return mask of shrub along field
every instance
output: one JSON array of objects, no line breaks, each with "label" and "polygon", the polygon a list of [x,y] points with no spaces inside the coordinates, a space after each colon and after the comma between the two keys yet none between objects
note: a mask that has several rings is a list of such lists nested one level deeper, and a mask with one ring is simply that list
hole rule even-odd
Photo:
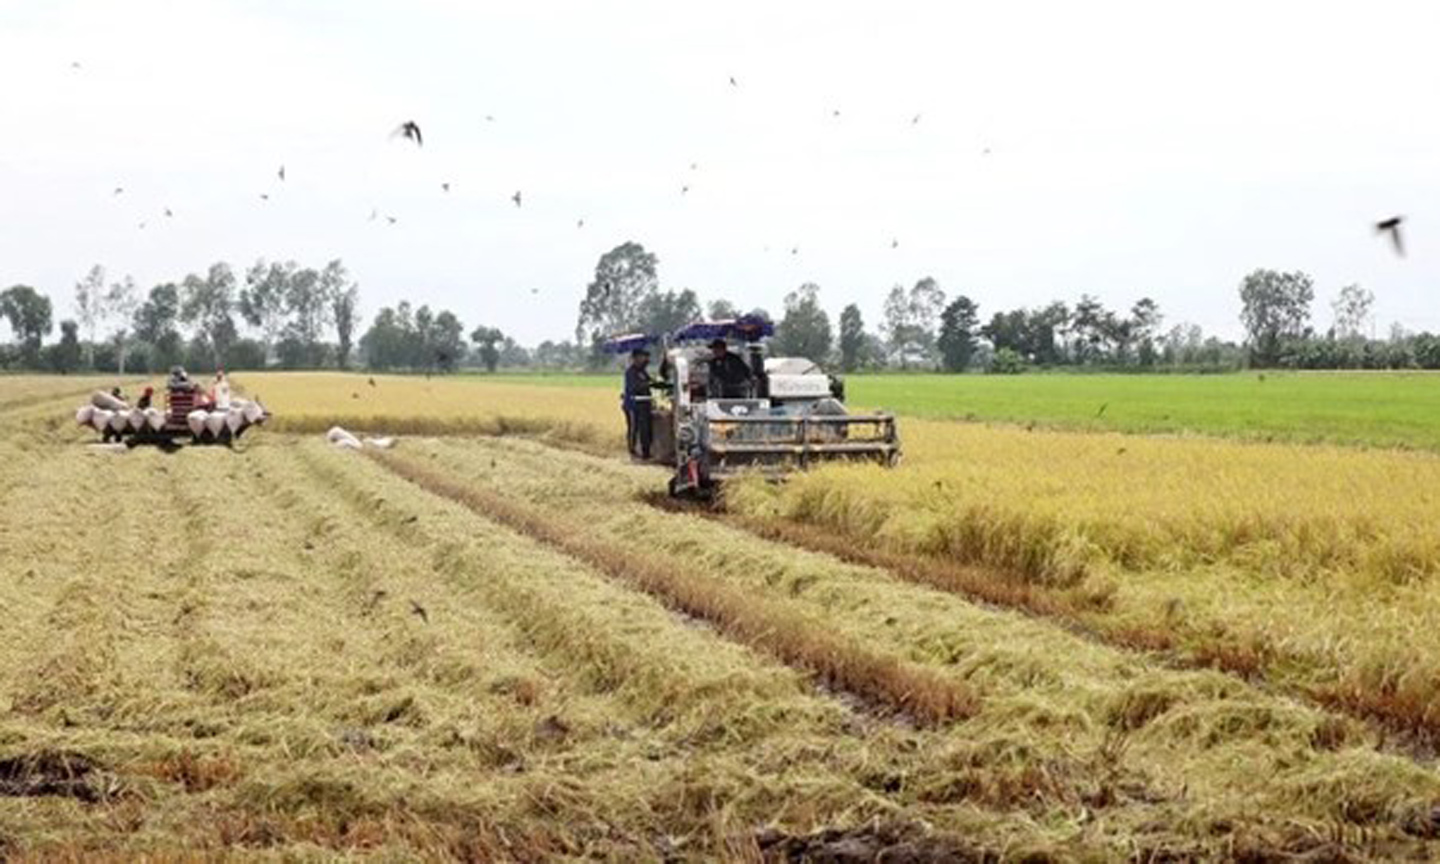
[{"label": "shrub along field", "polygon": [[[290,857],[368,854],[478,860],[596,856],[620,859],[911,856],[948,859],[1433,858],[1440,850],[1440,780],[1432,756],[1440,721],[1440,457],[1426,453],[902,419],[907,461],[898,470],[830,467],[781,484],[736,483],[719,512],[667,504],[662,470],[616,458],[621,420],[613,388],[511,380],[248,374],[236,382],[277,414],[234,449],[99,451],[70,422],[76,381],[1,379],[0,602],[7,611],[0,663],[0,858],[242,851]],[[393,452],[331,450],[317,433],[335,424],[402,435]]]}]

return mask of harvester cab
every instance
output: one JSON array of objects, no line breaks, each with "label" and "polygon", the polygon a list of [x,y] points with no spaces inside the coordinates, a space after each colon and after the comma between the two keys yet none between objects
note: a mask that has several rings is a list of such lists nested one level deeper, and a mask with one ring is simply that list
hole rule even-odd
[{"label": "harvester cab", "polygon": [[[651,405],[655,435],[652,459],[675,469],[668,488],[673,496],[709,497],[721,480],[745,472],[775,477],[823,463],[837,461],[870,461],[893,467],[901,456],[894,415],[885,412],[853,414],[844,407],[844,383],[806,358],[765,357],[765,343],[775,333],[771,321],[747,315],[738,319],[696,322],[664,337],[630,336],[612,340],[609,347],[618,354],[651,342],[662,346],[659,374],[665,386]],[[742,393],[723,387],[711,372],[712,345],[717,339],[738,347],[750,373]]]}]

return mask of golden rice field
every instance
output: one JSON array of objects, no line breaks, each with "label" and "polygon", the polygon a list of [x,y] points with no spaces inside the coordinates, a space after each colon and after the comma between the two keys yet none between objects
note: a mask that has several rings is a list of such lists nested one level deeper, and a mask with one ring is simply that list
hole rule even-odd
[{"label": "golden rice field", "polygon": [[[237,382],[276,414],[234,449],[102,451],[70,423],[74,379],[0,379],[0,853],[0,859],[187,858],[526,860],[1430,860],[1440,855],[1439,695],[1440,456],[1186,439],[1065,433],[902,419],[907,461],[898,469],[829,468],[777,485],[737,483],[719,512],[663,504],[663,471],[616,458],[622,416],[611,392],[461,380],[328,375],[247,375]],[[333,423],[401,435],[393,451],[332,450],[320,434]]]}]

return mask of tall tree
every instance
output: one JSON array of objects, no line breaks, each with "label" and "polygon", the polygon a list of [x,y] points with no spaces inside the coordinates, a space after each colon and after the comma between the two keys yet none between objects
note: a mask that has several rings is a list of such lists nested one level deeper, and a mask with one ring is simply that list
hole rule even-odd
[{"label": "tall tree", "polygon": [[68,319],[60,322],[61,337],[58,343],[50,347],[50,364],[51,368],[63,374],[75,371],[80,367],[82,351],[78,334],[79,326],[76,321]]},{"label": "tall tree", "polygon": [[740,314],[739,308],[727,300],[721,298],[711,301],[707,308],[707,317],[711,320],[720,320],[737,318]]},{"label": "tall tree", "polygon": [[434,366],[441,372],[452,373],[464,357],[466,350],[462,324],[454,313],[448,310],[442,310],[435,316],[431,331],[430,344]]},{"label": "tall tree", "polygon": [[1370,328],[1372,320],[1371,312],[1375,299],[1373,293],[1357,284],[1351,284],[1341,288],[1339,294],[1331,304],[1334,317],[1333,331],[1336,338],[1343,339],[1362,338]]},{"label": "tall tree", "polygon": [[637,312],[636,329],[646,333],[659,334],[669,333],[695,321],[701,317],[701,307],[695,292],[688,288],[678,292],[672,291],[654,291],[641,300]]},{"label": "tall tree", "polygon": [[929,361],[933,356],[935,345],[935,329],[939,315],[945,305],[945,296],[938,283],[932,277],[925,277],[917,282],[908,293],[899,284],[892,288],[885,302],[885,334],[891,353],[899,359],[902,368],[907,368],[911,360]]},{"label": "tall tree", "polygon": [[179,317],[180,305],[179,288],[173,282],[153,286],[146,299],[137,309],[133,317],[133,328],[136,337],[151,346],[151,368],[162,368],[179,363],[182,356],[182,340],[176,326]]},{"label": "tall tree", "polygon": [[1111,323],[1114,317],[1095,296],[1084,294],[1076,305],[1072,321],[1072,331],[1074,338],[1073,354],[1076,362],[1082,364],[1102,359],[1107,352],[1107,346],[1112,330]]},{"label": "tall tree", "polygon": [[286,323],[289,288],[289,283],[299,266],[294,262],[268,262],[261,258],[245,272],[245,287],[239,292],[237,308],[246,323],[259,330],[267,353],[273,351]]},{"label": "tall tree", "polygon": [[639,312],[645,299],[658,290],[658,258],[639,244],[629,240],[604,254],[597,263],[593,280],[588,286],[580,307],[576,330],[577,343],[597,347],[607,336],[637,329],[640,323]]},{"label": "tall tree", "polygon": [[865,352],[867,341],[862,314],[857,304],[851,303],[842,310],[839,320],[839,352],[842,371],[851,372],[858,368],[865,360]]},{"label": "tall tree", "polygon": [[820,305],[818,297],[819,286],[814,283],[805,283],[785,296],[784,302],[785,312],[777,330],[774,349],[780,355],[807,358],[819,364],[828,360],[833,338],[829,316]]},{"label": "tall tree", "polygon": [[477,345],[477,354],[482,364],[487,371],[493,373],[499,364],[500,356],[499,346],[506,337],[498,328],[479,326],[470,335],[470,340]]},{"label": "tall tree", "polygon": [[113,336],[116,342],[119,374],[125,374],[132,318],[140,301],[134,279],[128,275],[122,281],[112,284],[107,291],[104,303],[108,316],[118,320],[118,326]]},{"label": "tall tree", "polygon": [[944,308],[941,317],[938,345],[943,368],[952,372],[962,372],[969,366],[976,347],[976,329],[978,322],[978,306],[967,297],[962,295],[957,297]]},{"label": "tall tree", "polygon": [[0,317],[4,317],[20,342],[22,363],[29,368],[39,368],[41,347],[44,336],[53,330],[52,317],[52,305],[50,299],[29,286],[15,285],[0,293]]},{"label": "tall tree", "polygon": [[217,367],[223,364],[237,333],[232,312],[234,307],[236,280],[229,264],[218,262],[210,266],[204,278],[194,274],[187,275],[182,283],[181,319],[195,325],[204,356]]},{"label": "tall tree", "polygon": [[318,367],[322,361],[324,331],[329,327],[333,294],[344,283],[344,270],[339,261],[334,261],[322,272],[309,268],[297,269],[291,276],[286,287],[285,302],[290,321],[286,326],[286,334],[298,342],[302,349],[303,365],[312,368]]},{"label": "tall tree", "polygon": [[78,321],[86,339],[85,352],[85,363],[88,368],[94,368],[94,349],[98,334],[98,328],[106,316],[105,299],[107,291],[105,269],[97,263],[75,287],[75,303]]},{"label": "tall tree", "polygon": [[1163,320],[1157,303],[1149,297],[1143,297],[1132,306],[1130,317],[1130,334],[1136,347],[1136,358],[1142,366],[1153,366],[1158,356],[1156,342]]},{"label": "tall tree", "polygon": [[352,347],[353,332],[359,321],[359,287],[357,283],[352,283],[335,294],[331,301],[333,319],[337,337],[337,362],[340,369],[348,369]]},{"label": "tall tree", "polygon": [[1240,288],[1242,307],[1241,318],[1247,332],[1251,364],[1255,366],[1272,366],[1278,362],[1284,340],[1304,336],[1314,295],[1312,278],[1300,271],[1286,273],[1258,268],[1245,277]]}]

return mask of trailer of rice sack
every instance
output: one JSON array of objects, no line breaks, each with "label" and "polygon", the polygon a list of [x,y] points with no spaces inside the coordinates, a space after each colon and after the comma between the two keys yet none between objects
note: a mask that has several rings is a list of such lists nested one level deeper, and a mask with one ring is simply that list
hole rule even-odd
[{"label": "trailer of rice sack", "polygon": [[[791,472],[833,462],[869,462],[894,467],[902,456],[895,416],[888,412],[851,412],[845,405],[844,382],[805,358],[765,357],[765,342],[775,333],[772,322],[752,315],[736,319],[696,322],[663,337],[634,334],[610,340],[606,347],[614,353],[628,353],[639,347],[660,346],[662,355],[656,397],[650,402],[655,436],[651,459],[674,469],[668,488],[672,496],[709,497],[723,479],[747,472],[777,479]],[[749,373],[743,387],[713,380],[710,359],[716,342],[724,342],[745,363]]]},{"label": "trailer of rice sack", "polygon": [[75,417],[78,424],[96,429],[105,441],[120,441],[131,447],[146,444],[171,445],[182,442],[201,445],[230,444],[239,439],[252,427],[262,425],[271,414],[258,400],[235,398],[222,405],[209,404],[195,387],[167,387],[165,409],[132,407],[122,399],[102,391],[92,395],[90,403],[77,409]]}]

